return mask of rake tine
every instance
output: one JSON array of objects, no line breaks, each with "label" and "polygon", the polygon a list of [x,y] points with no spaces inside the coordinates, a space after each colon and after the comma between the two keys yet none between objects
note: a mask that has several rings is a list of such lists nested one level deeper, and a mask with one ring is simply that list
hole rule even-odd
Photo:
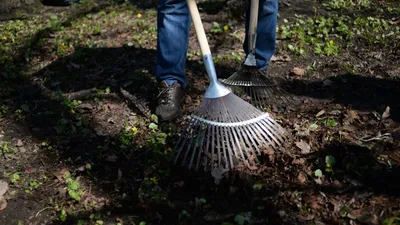
[{"label": "rake tine", "polygon": [[239,152],[241,153],[243,160],[244,161],[246,161],[246,158],[244,154],[243,155],[243,151],[247,156],[248,158],[249,156],[248,151],[245,151],[247,150],[242,148],[243,146],[241,144],[240,137],[239,139],[240,136],[236,134],[237,130],[236,129],[232,129],[232,132],[238,148],[239,148]]},{"label": "rake tine", "polygon": [[248,127],[243,126],[245,127],[242,128],[246,134],[246,137],[249,137],[249,139],[251,142],[251,144],[249,144],[250,147],[253,146],[256,148],[257,152],[261,154],[261,152],[254,140],[252,137],[251,139],[252,135],[251,136],[247,128]]},{"label": "rake tine", "polygon": [[[210,127],[212,126],[207,126],[207,142],[205,151],[206,151],[211,154],[209,151],[210,139],[211,133],[210,135],[211,131],[210,132],[211,128]],[[207,171],[208,159],[207,155],[205,158],[205,162],[204,171]],[[212,161],[210,160],[211,163],[210,164],[211,168],[212,166]],[[213,156],[211,155],[210,155],[211,157]]]},{"label": "rake tine", "polygon": [[[216,127],[214,126],[212,126],[212,135],[211,139],[212,147],[212,167],[214,167],[214,163],[215,161],[214,159],[215,155],[214,157],[215,149],[215,139],[214,141],[215,135],[215,131]],[[219,159],[219,152],[217,158]]]},{"label": "rake tine", "polygon": [[[203,132],[202,130],[201,133],[198,135],[197,136],[194,141],[195,143],[195,144],[192,154],[189,165],[189,168],[191,168],[193,161],[196,155],[196,152],[199,146],[199,139],[202,138]],[[201,123],[199,126],[198,124],[199,128],[200,130],[202,126],[202,125]],[[199,149],[199,156],[201,153],[201,149]]]},{"label": "rake tine", "polygon": [[227,139],[224,133],[224,127],[218,127],[219,132],[221,136],[222,148],[223,154],[224,152],[225,164],[228,169],[229,167],[230,159],[231,157],[226,147],[226,143],[230,140],[228,139]]},{"label": "rake tine", "polygon": [[[280,144],[281,142],[276,139],[275,136],[276,133],[266,125],[265,121],[260,121],[260,122],[262,125],[262,129],[265,129],[263,130],[268,132],[267,133],[275,143]],[[282,142],[284,141],[280,139]]]},{"label": "rake tine", "polygon": [[270,136],[269,131],[266,131],[262,128],[264,127],[260,124],[260,120],[259,122],[255,123],[255,125],[260,132],[260,133],[265,141],[266,140],[268,141],[266,142],[270,145],[275,143],[271,140]]},{"label": "rake tine", "polygon": [[[249,157],[250,159],[252,155],[253,157],[255,162],[258,162],[258,158],[256,157],[256,153],[252,148],[252,146],[245,131],[243,127],[239,127],[238,131],[239,130],[241,134],[242,135],[240,135],[244,141],[243,143],[247,144],[249,146],[245,148],[249,151],[250,155]],[[258,148],[257,149],[258,151]]]},{"label": "rake tine", "polygon": [[[234,151],[234,147],[232,145],[231,147],[231,142],[229,141],[227,141],[226,146],[227,144],[227,148],[229,152],[231,164],[231,167],[234,168],[235,166],[232,156],[238,157],[238,155],[236,151]],[[228,133],[230,133],[229,128],[225,127],[224,129],[226,138],[229,140],[232,140],[230,139],[231,135]]]},{"label": "rake tine", "polygon": [[[176,146],[175,147],[175,148],[179,146],[180,146],[179,150],[177,152],[176,157],[174,161],[174,164],[176,164],[181,153],[188,139],[188,138],[185,137],[187,132],[187,130],[185,129],[177,142]],[[182,144],[180,143],[183,142]]]},{"label": "rake tine", "polygon": [[203,131],[201,137],[202,137],[200,141],[200,145],[197,159],[196,170],[198,170],[200,163],[202,154],[204,150],[203,148],[205,136],[207,129],[208,128],[203,128]]},{"label": "rake tine", "polygon": [[[198,122],[196,121],[192,127],[194,127],[193,130],[194,132],[192,133],[197,134],[200,126],[198,126]],[[182,166],[183,166],[190,151],[186,151],[185,155],[182,161]],[[190,149],[193,143],[193,135],[191,135],[192,137],[191,141],[190,139],[189,145],[187,149]],[[191,168],[190,166],[189,168]]]}]

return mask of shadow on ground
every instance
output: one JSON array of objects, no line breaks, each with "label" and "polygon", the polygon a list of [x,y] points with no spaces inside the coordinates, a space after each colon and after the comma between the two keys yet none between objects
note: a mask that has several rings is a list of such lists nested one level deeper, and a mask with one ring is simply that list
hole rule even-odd
[{"label": "shadow on ground", "polygon": [[287,91],[295,95],[304,96],[320,99],[326,99],[330,100],[334,103],[345,105],[360,110],[366,110],[376,111],[379,113],[383,113],[388,105],[390,107],[391,117],[394,121],[400,122],[400,102],[398,98],[400,95],[400,81],[391,79],[379,78],[368,76],[352,74],[344,74],[326,78],[323,80],[313,80],[309,81],[299,80],[292,80],[283,84],[287,87]]},{"label": "shadow on ground", "polygon": [[[173,145],[176,131],[173,124],[160,124],[160,131],[173,134],[165,139],[165,143],[150,141],[162,138],[158,132],[141,133],[135,141],[127,144],[123,132],[126,120],[130,121],[132,126],[147,127],[149,121],[141,121],[136,115],[142,115],[148,119],[148,112],[157,93],[157,84],[154,79],[155,51],[131,47],[109,48],[76,48],[73,54],[57,60],[38,72],[28,79],[17,82],[15,95],[9,103],[18,106],[26,104],[30,109],[22,122],[30,128],[35,139],[48,142],[54,146],[54,150],[45,152],[48,158],[44,163],[48,170],[59,169],[60,161],[78,176],[85,176],[93,186],[93,193],[108,196],[113,201],[101,209],[101,214],[105,215],[109,212],[116,216],[138,215],[141,220],[153,221],[153,224],[177,224],[178,215],[184,210],[194,211],[192,219],[200,224],[218,224],[232,218],[238,213],[252,211],[255,218],[260,219],[260,224],[301,224],[296,217],[284,218],[279,211],[298,212],[296,205],[281,201],[277,194],[283,192],[293,192],[300,190],[314,192],[321,189],[317,184],[301,185],[293,182],[293,177],[297,177],[298,168],[294,166],[287,169],[285,163],[277,162],[275,166],[253,178],[236,174],[223,180],[221,185],[217,186],[208,174],[194,173],[177,168],[171,168],[163,151],[165,147]],[[330,154],[336,158],[335,173],[327,177],[344,182],[344,187],[326,187],[325,192],[336,193],[370,191],[374,193],[398,196],[396,190],[400,187],[398,170],[376,162],[377,155],[389,154],[388,150],[397,148],[389,144],[377,152],[360,146],[341,143],[335,143],[323,147],[318,154],[310,155],[309,162],[323,169],[325,155]],[[399,122],[399,82],[356,75],[342,75],[323,81],[302,82],[292,81],[290,90],[293,94],[321,99],[332,99],[335,103],[349,105],[356,109],[384,111],[386,106],[391,106],[393,118]],[[206,81],[204,68],[199,61],[187,61],[187,71],[192,85],[200,80]],[[71,224],[81,218],[87,219],[91,213],[77,213],[75,218],[69,216],[67,221],[53,224]],[[200,208],[198,203],[190,204],[196,198],[206,197],[210,205],[208,209]],[[149,177],[156,173],[161,177],[158,185],[143,181],[143,177]],[[253,184],[260,180],[266,183],[262,191],[254,191]],[[59,195],[57,188],[42,191],[50,196]],[[92,166],[90,173],[78,169],[89,162]],[[204,89],[192,89],[193,97],[204,91]],[[218,66],[217,71],[232,71],[232,68]],[[83,104],[74,105],[74,100],[80,100]],[[212,219],[205,222],[204,214]],[[128,102],[131,107],[121,107]],[[43,35],[39,33],[33,40]]]}]

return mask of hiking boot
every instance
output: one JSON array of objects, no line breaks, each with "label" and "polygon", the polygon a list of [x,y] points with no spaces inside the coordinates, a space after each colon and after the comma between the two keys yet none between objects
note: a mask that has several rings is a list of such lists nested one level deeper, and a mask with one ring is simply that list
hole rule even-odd
[{"label": "hiking boot", "polygon": [[177,82],[172,85],[168,86],[166,82],[164,81],[161,83],[162,87],[158,96],[157,95],[157,100],[158,104],[155,111],[156,115],[160,118],[161,121],[164,121],[173,120],[180,116],[182,108],[182,102],[184,98],[184,91],[180,84]]}]

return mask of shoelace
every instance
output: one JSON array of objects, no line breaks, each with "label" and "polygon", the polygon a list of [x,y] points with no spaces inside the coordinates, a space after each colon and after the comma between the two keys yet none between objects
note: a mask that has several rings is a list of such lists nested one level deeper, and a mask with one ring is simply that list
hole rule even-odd
[{"label": "shoelace", "polygon": [[168,87],[167,87],[162,90],[157,97],[158,98],[158,102],[161,103],[167,103],[173,99],[173,94],[170,90],[172,89],[173,85]]}]

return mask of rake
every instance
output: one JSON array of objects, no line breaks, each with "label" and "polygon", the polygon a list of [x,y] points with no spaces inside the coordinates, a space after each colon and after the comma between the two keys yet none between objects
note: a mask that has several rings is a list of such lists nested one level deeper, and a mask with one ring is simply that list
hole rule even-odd
[{"label": "rake", "polygon": [[244,62],[239,70],[226,79],[222,80],[222,83],[232,90],[232,92],[240,96],[247,101],[262,110],[271,105],[280,106],[284,106],[286,107],[294,103],[293,97],[279,87],[277,83],[273,81],[272,77],[267,75],[266,72],[260,70],[256,64],[256,54],[255,50],[257,34],[258,13],[259,5],[259,0],[251,0],[249,26],[247,40],[248,38],[248,46],[249,52]]},{"label": "rake", "polygon": [[273,120],[269,114],[258,109],[234,94],[217,80],[216,73],[211,53],[195,0],[187,0],[187,2],[200,46],[206,70],[210,83],[201,102],[198,110],[191,115],[189,122],[188,127],[184,129],[175,146],[171,156],[175,164],[181,162],[181,166],[188,164],[189,169],[195,168],[197,170],[203,165],[206,172],[208,168],[215,169],[233,169],[241,166],[245,166],[249,167],[254,166],[258,163],[257,155],[261,154],[265,148],[272,148],[277,149],[285,140],[286,136],[286,132],[277,122]]}]

